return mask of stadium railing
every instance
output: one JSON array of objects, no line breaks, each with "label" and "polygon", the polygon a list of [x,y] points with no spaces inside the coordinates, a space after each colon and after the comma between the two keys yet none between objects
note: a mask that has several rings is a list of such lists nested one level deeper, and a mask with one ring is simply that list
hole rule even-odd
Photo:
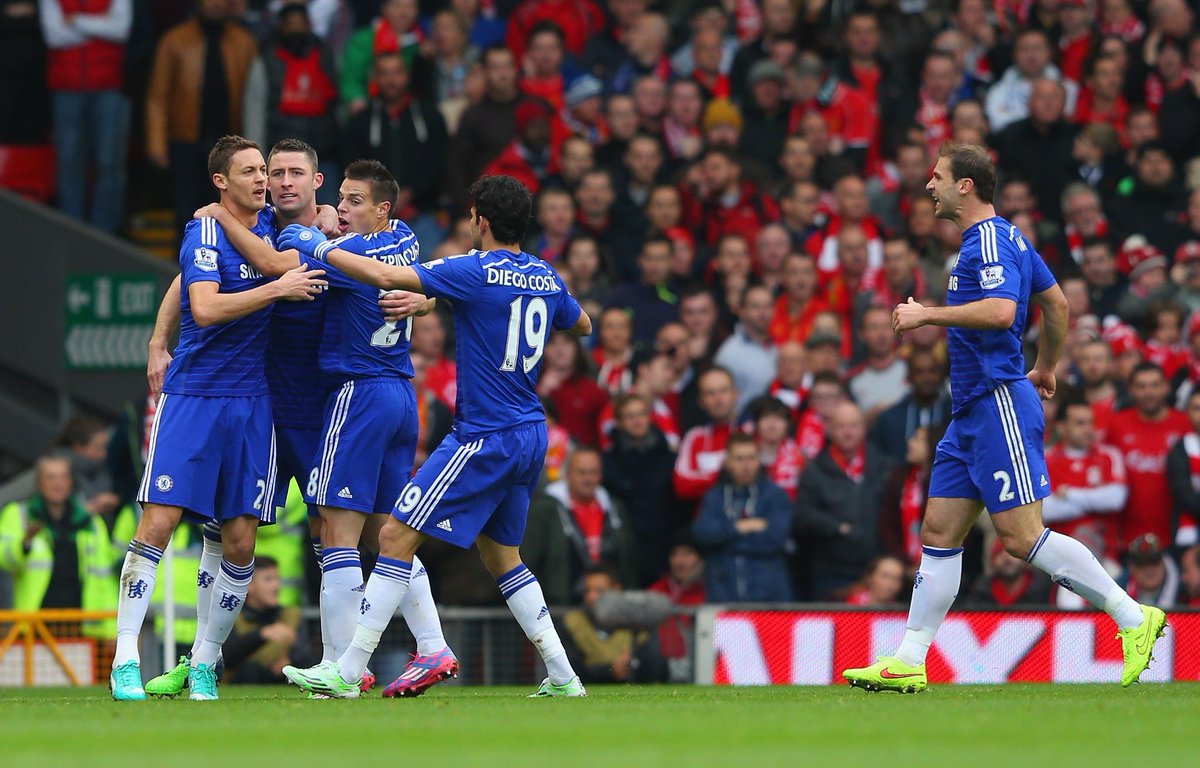
[{"label": "stadium railing", "polygon": [[110,641],[86,636],[85,631],[116,619],[115,612],[86,611],[75,609],[50,609],[32,612],[0,610],[0,686],[25,685],[90,685],[100,678],[99,670],[106,670],[111,661],[112,645]]},{"label": "stadium railing", "polygon": [[[872,664],[877,656],[892,652],[904,636],[906,612],[816,605],[774,606],[705,606],[697,613],[695,683],[711,685],[840,685],[841,669]],[[1111,682],[1120,678],[1122,665],[1121,649],[1112,620],[1101,612],[1047,610],[1034,605],[1001,610],[968,610],[952,612],[940,629],[928,661],[929,682],[958,683],[1056,682],[1063,683]],[[1200,679],[1200,610],[1170,609],[1166,636],[1155,646],[1155,660],[1142,678],[1143,683]]]}]

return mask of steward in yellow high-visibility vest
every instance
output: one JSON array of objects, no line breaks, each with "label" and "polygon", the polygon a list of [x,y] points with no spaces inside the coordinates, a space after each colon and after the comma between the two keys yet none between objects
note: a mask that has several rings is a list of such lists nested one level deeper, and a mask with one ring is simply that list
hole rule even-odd
[{"label": "steward in yellow high-visibility vest", "polygon": [[[69,462],[62,458],[46,456],[37,463],[37,493],[28,500],[9,503],[0,512],[0,566],[13,574],[14,609],[24,611],[35,611],[42,608],[77,608],[94,611],[116,611],[118,600],[117,553],[113,548],[107,527],[100,516],[91,514],[72,493],[73,487]],[[84,622],[82,634],[96,638],[114,638],[117,634],[115,620]]]},{"label": "steward in yellow high-visibility vest", "polygon": [[269,556],[276,561],[281,582],[278,601],[281,607],[287,608],[300,606],[304,602],[304,559],[309,536],[307,509],[300,491],[293,480],[290,486],[285,507],[277,515],[276,524],[258,528],[255,556]]}]

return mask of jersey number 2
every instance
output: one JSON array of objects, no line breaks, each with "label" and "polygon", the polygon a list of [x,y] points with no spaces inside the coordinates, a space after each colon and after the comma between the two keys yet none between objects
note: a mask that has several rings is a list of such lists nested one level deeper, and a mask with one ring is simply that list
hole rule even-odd
[{"label": "jersey number 2", "polygon": [[399,327],[398,321],[387,321],[371,335],[371,346],[382,348],[389,348],[395,346],[398,342],[402,332],[405,337],[406,341],[411,341],[413,321],[411,316],[403,321],[404,325],[403,330]]},{"label": "jersey number 2", "polygon": [[[523,371],[528,374],[538,363],[543,355],[546,336],[548,311],[545,300],[540,297],[532,297],[525,308],[523,325],[526,345],[533,348],[533,355],[521,357]],[[525,297],[519,297],[510,304],[510,314],[505,347],[505,355],[500,371],[511,372],[517,369],[522,321],[522,304]]]},{"label": "jersey number 2", "polygon": [[998,470],[993,475],[993,479],[1001,483],[1001,490],[998,498],[1000,502],[1007,502],[1012,500],[1015,495],[1011,488],[1011,479],[1009,474],[1002,470]]}]

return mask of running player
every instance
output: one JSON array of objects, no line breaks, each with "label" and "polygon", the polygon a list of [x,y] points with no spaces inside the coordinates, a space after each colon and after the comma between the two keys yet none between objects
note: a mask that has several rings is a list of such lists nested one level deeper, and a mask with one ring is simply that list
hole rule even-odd
[{"label": "running player", "polygon": [[[911,299],[894,310],[893,324],[897,334],[927,325],[948,327],[953,419],[936,452],[922,531],[923,554],[914,584],[905,637],[896,652],[867,667],[842,672],[849,684],[871,690],[917,692],[927,688],[926,661],[927,652],[959,589],[964,541],[983,503],[1006,550],[1048,573],[1059,586],[1072,591],[1112,616],[1118,625],[1124,654],[1123,687],[1136,682],[1149,663],[1154,642],[1164,631],[1166,619],[1161,609],[1137,604],[1113,580],[1083,544],[1046,528],[1041,515],[1042,500],[1051,493],[1044,456],[1044,415],[1038,398],[1049,400],[1056,391],[1055,371],[1067,330],[1067,301],[1041,258],[1016,227],[994,213],[995,169],[986,151],[978,146],[944,144],[926,189],[932,193],[937,217],[954,222],[963,233],[962,249],[949,278],[947,307],[926,307]],[[1033,370],[1025,375],[1022,345],[1030,299],[1042,310],[1040,344]]]},{"label": "running player", "polygon": [[[144,511],[122,567],[118,612],[118,638],[109,687],[115,700],[144,700],[137,639],[148,608],[162,551],[184,514],[221,535],[224,553],[213,580],[208,620],[188,672],[192,700],[217,699],[215,665],[222,645],[240,612],[253,571],[254,542],[258,523],[274,520],[275,443],[263,367],[271,305],[279,299],[310,300],[326,286],[322,271],[299,265],[276,280],[265,279],[232,248],[216,221],[207,218],[188,222],[180,253],[183,294],[180,344],[166,374],[150,436],[146,467],[138,495]],[[265,210],[267,169],[256,143],[231,135],[216,142],[207,164],[223,205],[258,236],[270,238],[274,231],[273,212]]]},{"label": "running player", "polygon": [[415,551],[430,536],[464,548],[474,543],[518,622],[543,657],[549,675],[534,696],[584,696],[586,692],[570,665],[537,581],[521,561],[519,553],[530,499],[541,471],[547,444],[545,416],[535,391],[541,360],[550,329],[568,329],[576,335],[590,335],[592,324],[551,266],[520,250],[532,206],[528,190],[511,176],[488,176],[469,188],[475,251],[413,267],[388,265],[342,252],[313,230],[293,227],[281,234],[283,242],[329,262],[341,272],[380,288],[401,288],[454,302],[458,369],[458,399],[454,429],[406,486],[380,535],[381,556],[368,582],[352,646],[338,659],[307,670],[285,667],[285,676],[308,691],[350,699],[359,696],[358,680],[408,587]]},{"label": "running player", "polygon": [[[399,493],[411,475],[417,440],[415,396],[411,388],[412,367],[408,354],[412,320],[385,321],[379,305],[380,292],[329,269],[330,291],[322,312],[310,327],[281,328],[272,340],[312,367],[301,372],[296,360],[277,362],[278,388],[285,395],[277,409],[294,406],[314,408],[318,429],[294,433],[294,462],[285,469],[298,479],[311,510],[318,509],[319,558],[322,568],[321,612],[324,658],[338,659],[350,642],[364,585],[359,550],[360,538],[369,549],[378,551],[378,532]],[[416,237],[402,221],[388,218],[399,190],[394,179],[380,162],[361,160],[347,166],[337,209],[338,230],[350,233],[334,241],[343,250],[391,264],[415,264],[420,253]],[[417,641],[417,654],[405,672],[401,695],[418,695],[432,685],[458,673],[458,663],[445,641],[425,570],[418,560],[414,565],[414,582],[401,609]],[[277,274],[297,265],[299,257],[295,249],[278,252],[231,219],[229,212],[216,205],[203,209],[225,224],[232,243],[266,274]],[[407,307],[409,315],[429,312],[434,304],[421,295],[393,292],[384,300],[392,307]],[[297,381],[307,381],[318,394],[317,402],[295,392]],[[362,682],[364,692],[374,685],[374,676],[366,673]]]}]

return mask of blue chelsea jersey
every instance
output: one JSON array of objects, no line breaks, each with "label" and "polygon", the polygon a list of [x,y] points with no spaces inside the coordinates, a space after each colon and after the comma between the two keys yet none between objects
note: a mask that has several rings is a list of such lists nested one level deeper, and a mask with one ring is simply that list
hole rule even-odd
[{"label": "blue chelsea jersey", "polygon": [[469,253],[421,264],[417,269],[425,295],[451,301],[454,307],[458,385],[455,424],[460,436],[467,438],[545,419],[536,388],[543,352],[552,330],[573,328],[582,310],[553,267],[531,254],[502,251],[473,251]]},{"label": "blue chelsea jersey", "polygon": [[1002,383],[1022,379],[1026,376],[1022,339],[1027,326],[1030,297],[1053,287],[1055,279],[1040,256],[1014,225],[1001,217],[993,217],[970,227],[963,234],[961,251],[950,275],[946,302],[948,306],[956,306],[991,298],[1005,298],[1016,302],[1017,309],[1012,327],[1001,330],[948,328],[948,348],[950,364],[950,383],[954,413],[958,412]]},{"label": "blue chelsea jersey", "polygon": [[[331,265],[310,260],[310,268],[326,270],[329,287],[319,354],[320,368],[328,381],[335,385],[348,379],[381,376],[413,377],[413,368],[409,353],[412,330],[412,318],[398,322],[386,321],[378,302],[383,292],[349,277]],[[409,266],[419,261],[419,245],[416,237],[403,221],[393,220],[390,229],[365,235],[349,234],[331,242],[341,250],[394,265]]]},{"label": "blue chelsea jersey", "polygon": [[[234,249],[215,218],[200,218],[186,224],[180,254],[182,311],[179,342],[165,378],[163,391],[172,394],[211,396],[257,396],[267,394],[264,365],[269,323],[272,311],[270,306],[228,323],[204,327],[197,326],[191,311],[189,287],[199,282],[216,282],[221,293],[238,293],[258,287],[268,281]],[[272,245],[275,234],[274,210],[267,208],[260,212],[252,232]]]}]

